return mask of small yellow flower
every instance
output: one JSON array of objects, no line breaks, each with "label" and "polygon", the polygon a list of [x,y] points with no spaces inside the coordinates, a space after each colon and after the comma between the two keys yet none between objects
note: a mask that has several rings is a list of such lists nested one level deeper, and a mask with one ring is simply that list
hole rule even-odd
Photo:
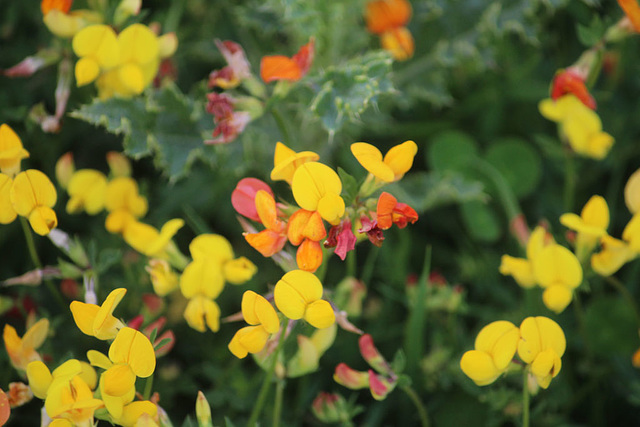
[{"label": "small yellow flower", "polygon": [[81,425],[93,422],[93,417],[94,411],[104,405],[102,401],[93,397],[93,392],[80,375],[76,375],[68,380],[54,380],[48,390],[45,402],[45,408],[49,416],[54,419],[59,418],[65,419],[69,421],[74,425]]},{"label": "small yellow flower", "polygon": [[560,218],[561,223],[570,229],[577,231],[576,244],[576,249],[579,259],[583,259],[591,253],[596,245],[599,239],[607,234],[607,230],[609,223],[609,210],[606,200],[600,196],[594,195],[589,200],[582,209],[580,216],[572,213],[565,213]]},{"label": "small yellow flower", "polygon": [[14,132],[12,128],[6,124],[2,124],[0,127],[0,171],[10,177],[16,175],[20,170],[20,164],[22,159],[29,157],[29,152],[23,148],[22,142],[18,135]]},{"label": "small yellow flower", "polygon": [[12,364],[16,369],[24,371],[29,363],[35,361],[41,361],[41,358],[36,349],[40,347],[46,338],[49,330],[49,321],[46,319],[41,319],[28,329],[22,338],[18,336],[15,328],[8,324],[4,325],[3,336],[4,344]]},{"label": "small yellow flower", "polygon": [[107,297],[101,306],[86,303],[79,301],[74,301],[69,305],[75,322],[78,327],[84,334],[92,336],[102,340],[107,340],[114,339],[118,333],[124,326],[122,322],[113,316],[113,312],[128,290],[124,288],[119,288],[112,291]]},{"label": "small yellow flower", "polygon": [[82,86],[90,83],[96,80],[100,74],[101,70],[107,70],[116,66],[120,60],[120,52],[117,37],[113,29],[106,25],[91,25],[81,30],[74,35],[72,43],[73,50],[80,59],[76,62],[75,71],[76,81],[78,86]]},{"label": "small yellow flower", "polygon": [[105,176],[102,172],[91,169],[82,169],[75,172],[69,181],[67,189],[69,196],[69,200],[66,206],[67,213],[74,214],[80,213],[84,210],[91,215],[95,215],[101,212],[104,207],[104,202],[107,185],[107,180]]},{"label": "small yellow flower", "polygon": [[252,291],[247,291],[243,294],[242,303],[242,311],[245,321],[252,326],[245,327],[236,332],[228,346],[229,350],[238,358],[245,358],[249,352],[253,354],[260,352],[264,347],[270,335],[278,331],[280,326],[279,320],[276,312],[272,305],[263,297]]},{"label": "small yellow flower", "polygon": [[16,213],[27,218],[35,232],[40,235],[45,235],[58,225],[57,217],[52,208],[55,204],[57,200],[57,194],[55,188],[47,176],[43,173],[37,170],[29,169],[18,174],[13,181],[10,191],[10,201]]},{"label": "small yellow flower", "polygon": [[511,275],[522,288],[530,288],[536,285],[536,279],[533,270],[532,261],[543,248],[549,243],[553,243],[553,239],[542,226],[537,226],[530,235],[526,249],[527,258],[517,258],[506,255],[502,255],[501,264],[499,268],[500,273],[504,275]]},{"label": "small yellow flower", "polygon": [[106,186],[104,204],[106,209],[109,213],[106,220],[105,225],[108,231],[112,233],[121,233],[134,220],[142,217],[147,213],[148,205],[146,198],[139,194],[137,183],[131,177],[117,177],[109,182]]},{"label": "small yellow flower", "polygon": [[520,336],[518,328],[510,322],[506,321],[495,321],[484,327],[477,336],[475,342],[475,349],[465,353],[462,358],[460,364],[462,371],[478,385],[481,386],[487,385],[492,383],[507,370],[515,354]]},{"label": "small yellow flower", "polygon": [[538,255],[533,259],[533,270],[536,280],[541,287],[545,289],[543,296],[543,302],[548,308],[556,313],[560,313],[568,306],[572,299],[573,295],[573,289],[577,288],[582,282],[583,274],[581,265],[576,256],[569,250],[557,244],[551,244],[542,249]]},{"label": "small yellow flower", "polygon": [[561,365],[561,358],[566,348],[566,341],[564,333],[558,324],[549,318],[539,316],[537,317],[528,317],[520,324],[520,334],[521,338],[518,342],[518,355],[525,363],[530,365],[529,369],[536,379],[539,386],[545,389],[548,387],[552,379],[560,373]]},{"label": "small yellow flower", "polygon": [[335,314],[329,302],[322,300],[323,288],[319,279],[311,273],[301,270],[294,270],[285,274],[276,285],[274,291],[274,298],[277,308],[288,318],[294,320],[303,318],[313,326],[319,329],[326,328],[332,325],[335,320]]},{"label": "small yellow flower", "polygon": [[184,224],[183,219],[173,219],[166,222],[162,227],[160,231],[150,225],[135,221],[130,222],[124,230],[123,236],[126,242],[137,251],[147,256],[165,259],[168,257],[167,251],[172,243],[172,238]]},{"label": "small yellow flower", "polygon": [[323,219],[334,225],[338,224],[345,211],[345,206],[344,201],[340,196],[342,189],[342,184],[338,175],[334,170],[323,164],[316,162],[308,162],[299,166],[294,174],[292,181],[292,191],[297,204],[302,208],[308,211],[318,211]]},{"label": "small yellow flower", "polygon": [[184,313],[184,317],[190,327],[200,332],[205,332],[207,327],[213,332],[217,332],[219,328],[220,309],[214,300],[198,295],[189,300]]},{"label": "small yellow flower", "polygon": [[602,276],[610,276],[616,272],[626,263],[637,257],[638,253],[633,251],[626,242],[619,240],[605,234],[601,239],[602,250],[598,253],[591,255],[591,267],[596,273]]},{"label": "small yellow flower", "polygon": [[361,165],[377,179],[387,183],[400,180],[404,175],[412,166],[414,158],[417,152],[417,146],[415,142],[410,140],[391,148],[383,158],[381,152],[374,146],[370,144],[362,142],[355,143],[351,145],[351,151]]},{"label": "small yellow flower", "polygon": [[309,151],[305,151],[297,153],[280,142],[277,142],[274,157],[274,167],[270,175],[271,180],[275,181],[279,180],[283,180],[291,185],[292,183],[294,173],[300,165],[309,162],[316,162],[319,158],[319,154]]},{"label": "small yellow flower", "polygon": [[145,269],[149,273],[153,287],[155,293],[160,296],[164,296],[170,293],[178,287],[178,275],[172,270],[167,261],[159,259],[151,259]]}]

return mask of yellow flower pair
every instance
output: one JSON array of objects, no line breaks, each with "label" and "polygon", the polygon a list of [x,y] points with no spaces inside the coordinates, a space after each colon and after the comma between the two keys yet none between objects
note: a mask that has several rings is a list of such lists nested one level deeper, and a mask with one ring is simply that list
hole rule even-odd
[{"label": "yellow flower pair", "polygon": [[461,370],[478,385],[483,386],[493,383],[497,378],[508,370],[516,353],[525,364],[539,386],[546,389],[553,378],[557,376],[561,368],[561,358],[566,348],[566,340],[563,332],[559,325],[549,318],[539,316],[526,318],[518,328],[509,321],[499,321],[493,322],[483,328],[476,338],[474,349],[465,353],[460,362]]}]

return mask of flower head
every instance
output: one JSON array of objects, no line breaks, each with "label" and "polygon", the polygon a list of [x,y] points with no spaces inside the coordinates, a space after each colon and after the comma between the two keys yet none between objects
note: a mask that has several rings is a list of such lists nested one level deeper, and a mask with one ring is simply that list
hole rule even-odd
[{"label": "flower head", "polygon": [[344,201],[340,196],[342,189],[342,184],[338,175],[333,169],[321,163],[315,162],[310,162],[300,165],[294,174],[292,181],[292,191],[297,204],[302,208],[309,211],[318,211],[322,218],[332,224],[337,224],[344,213],[345,209]]},{"label": "flower head", "polygon": [[220,317],[220,310],[218,305],[213,300],[201,295],[197,295],[190,299],[184,312],[184,317],[190,327],[200,332],[205,332],[207,327],[212,331],[216,333],[219,329]]},{"label": "flower head", "polygon": [[582,282],[583,275],[582,268],[579,261],[573,253],[564,247],[557,244],[550,244],[542,249],[538,255],[533,259],[533,270],[537,283],[545,290],[543,294],[543,301],[548,308],[557,313],[562,312],[572,300],[573,290],[579,286]]},{"label": "flower head", "polygon": [[502,255],[501,264],[499,270],[502,275],[511,275],[522,288],[530,288],[536,285],[536,279],[534,274],[532,261],[547,244],[553,243],[553,239],[542,226],[537,226],[530,235],[527,243],[526,250],[527,258],[517,258],[506,255]]},{"label": "flower head", "polygon": [[319,158],[319,154],[309,151],[296,152],[280,142],[277,142],[274,157],[274,167],[271,172],[270,178],[274,181],[283,180],[291,185],[294,174],[298,167],[304,163],[317,161]]},{"label": "flower head", "polygon": [[306,75],[313,61],[315,41],[313,37],[307,44],[303,45],[297,53],[291,58],[282,55],[270,56],[264,56],[261,61],[260,68],[260,73],[261,77],[266,84],[276,80],[280,80],[297,81]]},{"label": "flower head", "polygon": [[245,79],[251,76],[250,66],[243,49],[239,44],[232,41],[225,41],[215,40],[215,43],[225,59],[228,65],[222,69],[211,72],[209,76],[209,88],[217,87],[224,89],[231,89],[239,85]]},{"label": "flower head", "polygon": [[374,146],[370,144],[362,142],[355,143],[351,145],[351,151],[361,165],[377,179],[387,183],[396,181],[401,179],[404,175],[412,166],[414,158],[417,152],[417,145],[412,141],[406,141],[403,143],[392,147],[383,158],[381,152]]},{"label": "flower head", "polygon": [[335,322],[335,317],[333,309],[329,303],[322,299],[323,288],[319,279],[311,273],[300,270],[296,270],[286,273],[276,285],[274,291],[274,298],[276,305],[281,312],[287,317],[294,320],[303,318],[313,326],[317,328],[325,328],[330,326]]},{"label": "flower head", "polygon": [[564,353],[566,346],[566,340],[563,331],[557,323],[546,317],[539,316],[537,317],[528,317],[521,324],[519,330],[520,334],[520,338],[518,342],[518,355],[525,363],[530,365],[530,371],[534,375],[539,386],[546,389],[549,385],[552,379],[560,373],[561,365],[561,358]]},{"label": "flower head", "polygon": [[406,0],[376,0],[366,3],[365,20],[369,31],[375,34],[381,34],[392,29],[405,26],[411,17],[412,11],[410,3]]},{"label": "flower head", "polygon": [[390,229],[393,224],[395,224],[402,229],[409,223],[414,224],[418,219],[418,215],[416,211],[405,203],[398,203],[396,198],[389,193],[383,192],[379,198],[376,209],[378,227],[382,230]]},{"label": "flower head", "polygon": [[109,213],[105,223],[107,230],[113,233],[123,232],[130,222],[142,217],[147,213],[148,205],[146,198],[140,195],[137,184],[132,178],[125,176],[114,178],[109,182],[106,187],[104,199],[104,206]]},{"label": "flower head", "polygon": [[136,221],[132,221],[124,230],[123,236],[126,242],[132,247],[139,252],[150,257],[162,258],[164,259],[168,257],[167,250],[172,243],[171,239],[184,224],[183,219],[171,219],[164,224],[159,231],[150,225]]},{"label": "flower head", "polygon": [[113,316],[113,312],[128,290],[124,288],[117,288],[109,294],[101,306],[86,303],[79,301],[74,301],[69,305],[75,322],[78,327],[84,334],[92,336],[102,340],[109,340],[115,338],[119,330],[124,327],[121,321]]},{"label": "flower head", "polygon": [[89,215],[95,215],[102,211],[105,201],[105,194],[107,187],[107,180],[104,174],[98,170],[88,169],[82,169],[75,172],[70,179],[67,189],[69,196],[69,200],[66,206],[66,211],[71,214],[81,213],[84,209]]},{"label": "flower head", "polygon": [[178,287],[178,277],[166,260],[156,259],[151,259],[145,269],[149,273],[153,288],[155,293],[160,296],[164,296],[168,294]]},{"label": "flower head", "polygon": [[79,31],[73,38],[72,46],[76,55],[80,58],[76,64],[75,69],[75,74],[77,85],[82,86],[90,83],[96,80],[99,76],[102,70],[106,70],[114,67],[118,64],[120,57],[119,47],[117,37],[113,29],[106,25],[91,25]]},{"label": "flower head", "polygon": [[251,326],[245,327],[239,330],[234,336],[228,346],[230,351],[238,358],[242,358],[246,357],[248,353],[258,353],[263,349],[268,339],[269,335],[278,331],[280,326],[278,317],[276,312],[272,305],[263,297],[252,291],[247,291],[243,294],[242,303],[242,313],[246,322]]},{"label": "flower head", "polygon": [[18,174],[13,181],[10,191],[9,196],[11,204],[16,213],[27,218],[35,232],[40,235],[47,235],[58,223],[56,214],[52,209],[57,200],[57,193],[52,183],[45,174],[37,170],[29,169]]}]

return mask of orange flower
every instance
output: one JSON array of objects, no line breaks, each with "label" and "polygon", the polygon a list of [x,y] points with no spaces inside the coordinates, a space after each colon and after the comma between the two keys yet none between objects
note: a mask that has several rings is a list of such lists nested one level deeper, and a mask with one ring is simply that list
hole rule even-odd
[{"label": "orange flower", "polygon": [[300,50],[291,58],[282,55],[266,56],[261,59],[260,70],[261,77],[266,84],[276,80],[281,80],[298,81],[307,73],[313,61],[315,41],[312,37],[309,42],[300,48]]},{"label": "orange flower", "polygon": [[299,245],[296,257],[296,261],[299,268],[304,271],[315,272],[322,262],[323,256],[322,248],[319,241],[325,238],[327,235],[322,218],[317,211],[308,211],[303,209],[299,209],[290,217],[287,235],[291,243],[295,246]]},{"label": "orange flower", "polygon": [[270,257],[282,250],[287,240],[287,224],[278,218],[278,211],[273,196],[264,190],[259,190],[255,196],[255,202],[256,210],[261,222],[266,229],[257,233],[244,233],[244,237],[251,246],[258,251],[265,257]]},{"label": "orange flower", "polygon": [[74,0],[42,0],[41,5],[41,10],[44,16],[45,15],[52,10],[55,9],[59,10],[65,14],[67,14],[69,11]]},{"label": "orange flower", "polygon": [[405,26],[387,31],[380,35],[380,37],[382,48],[390,52],[395,59],[402,61],[406,60],[412,57],[414,52],[414,39],[409,31]]},{"label": "orange flower", "polygon": [[636,32],[640,32],[640,6],[636,0],[618,0],[618,4],[623,10],[627,18],[628,18]]},{"label": "orange flower", "polygon": [[379,228],[383,230],[389,229],[393,224],[397,224],[399,228],[404,228],[409,222],[413,224],[418,220],[418,215],[415,210],[406,204],[402,203],[398,203],[396,198],[389,193],[383,192],[379,198],[376,211],[377,213],[377,223]]},{"label": "orange flower", "polygon": [[551,90],[551,97],[554,101],[567,94],[574,94],[584,105],[593,110],[596,110],[596,102],[589,92],[585,84],[585,76],[582,76],[579,72],[571,68],[558,71],[553,79]]},{"label": "orange flower", "polygon": [[366,6],[365,18],[368,30],[375,34],[381,34],[390,30],[405,26],[411,17],[412,11],[410,3],[406,0],[378,0],[369,2]]}]

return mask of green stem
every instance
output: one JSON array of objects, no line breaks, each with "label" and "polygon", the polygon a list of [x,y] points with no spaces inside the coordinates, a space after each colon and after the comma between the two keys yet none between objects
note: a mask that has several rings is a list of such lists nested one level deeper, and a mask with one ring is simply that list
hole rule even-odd
[{"label": "green stem", "polygon": [[[20,216],[20,221],[24,234],[30,256],[34,264],[37,269],[42,270],[42,264],[40,260],[36,250],[32,232],[30,227],[27,221],[24,217]],[[45,284],[56,300],[57,303],[66,310],[67,306],[58,290],[54,284],[49,278],[44,279]]]},{"label": "green stem", "polygon": [[273,357],[265,378],[262,385],[256,402],[247,425],[250,426],[257,426],[257,421],[260,415],[266,399],[275,371],[280,350],[286,338],[285,335],[288,325],[288,323],[282,327],[280,337],[276,348],[273,353]]},{"label": "green stem", "polygon": [[415,391],[411,386],[406,386],[401,388],[409,397],[417,408],[422,427],[429,427],[429,422],[427,412],[425,407],[418,395]]},{"label": "green stem", "polygon": [[279,129],[282,134],[283,143],[288,146],[290,146],[290,138],[289,133],[284,120],[281,114],[278,109],[274,106],[269,110],[274,118],[277,125]]},{"label": "green stem", "polygon": [[634,298],[627,288],[616,278],[611,276],[609,276],[604,279],[611,285],[620,293],[622,297],[626,299],[631,306],[634,312],[636,319],[636,323],[640,328],[640,310]]},{"label": "green stem", "polygon": [[283,398],[283,393],[285,385],[285,382],[282,378],[277,381],[273,417],[273,427],[278,427],[280,423],[281,413]]},{"label": "green stem", "polygon": [[474,164],[475,168],[486,177],[491,180],[495,187],[499,198],[507,216],[509,223],[516,217],[521,214],[521,210],[514,194],[502,175],[497,169],[487,162],[482,160],[477,160]]},{"label": "green stem", "polygon": [[356,277],[356,253],[355,249],[353,250],[348,252],[346,257],[347,267],[347,277]]},{"label": "green stem", "polygon": [[588,365],[590,366],[592,358],[592,348],[589,339],[588,330],[586,322],[586,319],[580,297],[579,297],[578,293],[574,293],[574,304],[573,302],[574,309],[578,323],[579,329],[583,339],[586,351],[586,357],[585,359]]},{"label": "green stem", "polygon": [[523,403],[522,418],[522,427],[529,427],[530,423],[530,399],[528,383],[528,371],[526,368],[524,371],[523,378],[522,399]]},{"label": "green stem", "polygon": [[365,264],[362,270],[361,279],[363,283],[369,287],[371,279],[373,275],[373,272],[379,252],[380,252],[380,247],[373,247],[372,246],[365,262]]},{"label": "green stem", "polygon": [[152,375],[148,377],[145,383],[144,393],[143,394],[143,398],[144,400],[148,400],[151,396],[152,389],[153,385],[153,380],[154,378],[153,373]]}]

